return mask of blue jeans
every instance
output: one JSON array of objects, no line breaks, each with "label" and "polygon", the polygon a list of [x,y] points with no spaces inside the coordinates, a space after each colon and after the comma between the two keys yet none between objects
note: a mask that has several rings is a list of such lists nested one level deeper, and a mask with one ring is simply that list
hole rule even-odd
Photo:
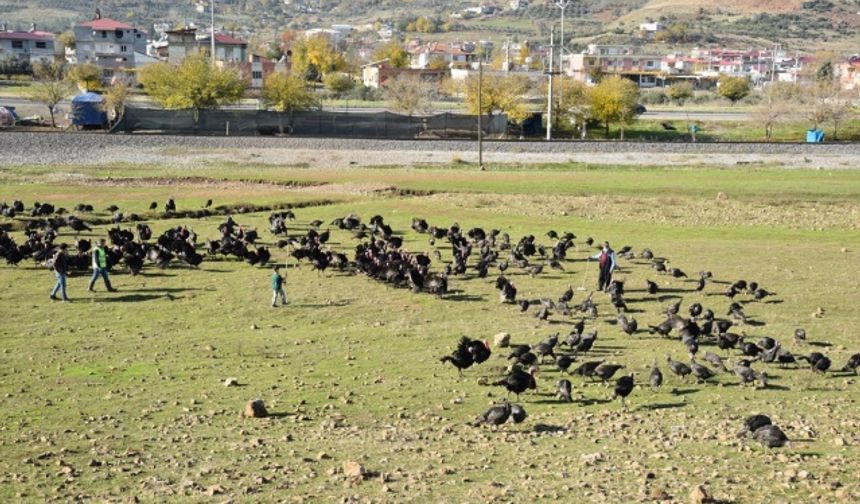
[{"label": "blue jeans", "polygon": [[108,270],[105,268],[94,268],[92,277],[91,278],[89,286],[89,289],[92,290],[95,283],[99,276],[103,278],[105,285],[108,290],[112,289],[109,278],[108,274]]},{"label": "blue jeans", "polygon": [[52,298],[55,297],[58,291],[61,291],[63,301],[64,300],[68,300],[66,290],[66,275],[62,273],[54,271],[55,275],[57,279],[56,283],[50,294]]}]

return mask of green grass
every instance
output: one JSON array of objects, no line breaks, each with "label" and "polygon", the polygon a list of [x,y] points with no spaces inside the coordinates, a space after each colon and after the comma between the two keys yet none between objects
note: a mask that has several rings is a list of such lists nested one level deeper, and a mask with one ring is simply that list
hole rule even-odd
[{"label": "green grass", "polygon": [[[133,493],[145,501],[208,501],[207,489],[220,484],[220,500],[333,502],[349,496],[388,502],[559,501],[632,502],[656,488],[683,502],[694,486],[705,483],[714,495],[735,502],[797,502],[849,500],[858,490],[857,383],[853,377],[818,377],[805,370],[766,368],[775,387],[757,390],[736,386],[734,376],[720,375],[713,384],[699,385],[669,376],[664,357],[686,358],[680,342],[641,334],[631,338],[618,331],[608,299],[596,293],[601,316],[587,325],[600,331],[593,357],[623,363],[643,381],[654,358],[668,377],[663,389],[636,388],[626,414],[605,387],[572,377],[582,403],[560,404],[551,396],[560,374],[549,364],[538,374],[538,392],[521,397],[530,417],[524,424],[491,429],[464,425],[504,393],[477,383],[479,376],[498,377],[505,363],[496,348],[489,362],[459,375],[438,362],[462,334],[484,339],[504,330],[517,342],[534,343],[554,332],[567,333],[573,320],[553,314],[549,325],[498,301],[492,280],[469,275],[450,278],[451,293],[445,300],[385,286],[364,277],[335,272],[319,274],[288,259],[288,308],[269,308],[269,270],[226,259],[207,259],[198,270],[175,265],[163,271],[148,266],[142,275],[112,274],[119,293],[86,293],[86,271],[70,278],[71,304],[52,304],[46,299],[53,280],[46,268],[26,261],[16,268],[0,265],[0,342],[0,405],[3,409],[2,501],[120,500]],[[126,211],[144,211],[149,201],[175,195],[180,209],[198,207],[207,196],[217,204],[292,204],[325,199],[334,203],[298,209],[290,234],[301,234],[311,219],[330,220],[354,211],[366,221],[377,214],[404,236],[407,250],[431,251],[427,238],[408,229],[414,215],[441,226],[499,228],[516,240],[528,232],[547,245],[546,230],[570,230],[580,236],[563,271],[531,278],[522,271],[508,271],[523,298],[556,297],[571,284],[580,303],[597,278],[584,237],[655,250],[692,276],[707,268],[719,281],[754,280],[778,294],[775,303],[745,303],[748,316],[766,324],[743,327],[753,341],[764,335],[777,337],[793,352],[825,351],[839,368],[857,348],[856,302],[860,295],[851,267],[858,261],[859,172],[807,170],[499,165],[484,173],[469,165],[337,170],[222,164],[192,169],[165,166],[31,167],[4,169],[0,181],[0,201],[91,202],[99,209],[113,202]],[[693,281],[659,276],[642,261],[621,261],[629,301],[641,325],[660,321],[660,308],[674,299],[655,300],[641,291],[646,278],[658,281],[667,296],[682,295],[685,307],[698,300],[722,316],[728,304],[722,284],[711,283],[703,294],[692,292]],[[795,442],[788,448],[771,451],[733,438],[745,414],[769,413]],[[160,220],[149,214],[156,234],[170,226],[189,225],[203,239],[216,237],[220,218]],[[382,474],[354,486],[346,486],[339,467],[350,459]],[[351,192],[360,182],[436,192],[425,196]],[[279,417],[261,420],[242,419],[239,414],[246,401],[258,397]],[[260,229],[264,244],[273,242],[264,213],[235,215],[237,222]],[[357,241],[347,232],[333,230],[330,246],[351,255]],[[790,338],[798,325],[807,328],[812,344],[797,345]],[[810,479],[786,480],[787,470],[809,470]],[[436,245],[447,262],[451,248],[440,239]],[[284,187],[284,181],[316,183],[315,187]],[[244,386],[227,388],[221,382],[233,376]],[[164,179],[201,176],[165,187]],[[591,466],[582,456],[597,453],[603,458]],[[272,248],[278,261],[287,260],[286,252]],[[810,317],[818,306],[826,311],[822,318]],[[715,201],[718,190],[727,193],[728,201]],[[71,242],[75,237],[64,231],[58,240]],[[62,472],[63,465],[74,467],[73,478]],[[540,423],[558,430],[538,433]]]}]

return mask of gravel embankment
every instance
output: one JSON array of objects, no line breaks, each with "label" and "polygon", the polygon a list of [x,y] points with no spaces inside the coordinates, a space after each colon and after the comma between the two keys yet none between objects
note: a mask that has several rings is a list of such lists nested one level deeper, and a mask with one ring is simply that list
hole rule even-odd
[{"label": "gravel embankment", "polygon": [[[0,133],[0,149],[3,165],[87,165],[111,163],[168,163],[191,166],[213,161],[223,161],[339,168],[351,166],[404,165],[477,160],[477,143],[473,141],[443,141],[235,137],[9,132]],[[571,142],[551,143],[537,142],[488,142],[484,143],[485,163],[516,162],[520,163],[567,162],[644,165],[726,165],[764,164],[791,167],[824,168],[860,168],[860,144],[774,144],[752,143],[665,143]]]}]

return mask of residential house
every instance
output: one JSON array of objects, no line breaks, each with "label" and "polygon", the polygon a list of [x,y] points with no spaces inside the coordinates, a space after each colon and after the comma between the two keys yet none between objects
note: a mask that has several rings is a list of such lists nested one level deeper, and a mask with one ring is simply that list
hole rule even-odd
[{"label": "residential house", "polygon": [[[179,64],[188,56],[202,52],[209,55],[211,51],[212,35],[206,34],[199,36],[195,28],[182,28],[166,31],[168,38],[168,62],[172,64]],[[225,34],[215,33],[215,61],[219,64],[238,64],[248,61],[247,50],[248,46],[247,42]]]},{"label": "residential house", "polygon": [[396,68],[391,66],[388,59],[378,61],[369,63],[362,66],[362,78],[364,86],[377,89],[383,87],[389,79],[402,75],[414,75],[426,80],[434,82],[440,82],[448,73],[447,69],[436,70],[430,69],[402,68]]},{"label": "residential house", "polygon": [[585,52],[572,55],[569,59],[566,73],[575,79],[593,85],[593,76],[598,73],[609,75],[619,75],[630,79],[637,83],[641,88],[656,87],[661,72],[662,56],[643,54],[638,53],[632,46],[590,44]]},{"label": "residential house", "polygon": [[146,55],[146,36],[145,32],[129,25],[109,18],[103,18],[97,14],[97,18],[75,25],[74,32],[76,42],[75,51],[75,58],[78,63],[93,63],[103,70],[103,80],[109,81],[115,76],[122,73],[132,75],[134,69],[151,61]]},{"label": "residential house", "polygon": [[432,60],[442,60],[449,67],[468,67],[473,63],[478,61],[478,55],[476,51],[476,45],[473,43],[449,43],[431,42],[424,44],[416,44],[412,42],[407,49],[410,55],[410,67],[420,69],[426,69]]},{"label": "residential house", "polygon": [[659,22],[649,22],[645,23],[641,23],[639,26],[638,33],[639,37],[643,38],[647,40],[654,40],[657,33],[665,29],[665,25]]},{"label": "residential house", "polygon": [[253,89],[261,89],[267,76],[276,71],[277,64],[279,63],[260,55],[251,53],[248,58],[248,61],[244,62],[239,65],[240,72],[248,81],[249,87]]},{"label": "residential house", "polygon": [[840,84],[843,90],[848,91],[856,91],[860,90],[860,55],[855,55],[838,65],[837,70]]},{"label": "residential house", "polygon": [[47,63],[53,61],[55,57],[55,42],[53,33],[37,31],[35,25],[31,25],[29,31],[8,31],[5,26],[0,27],[0,60],[15,59],[22,62],[37,63]]}]

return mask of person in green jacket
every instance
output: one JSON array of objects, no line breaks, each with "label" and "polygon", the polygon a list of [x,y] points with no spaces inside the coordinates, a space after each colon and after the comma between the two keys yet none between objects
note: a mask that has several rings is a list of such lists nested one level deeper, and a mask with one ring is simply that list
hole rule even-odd
[{"label": "person in green jacket", "polygon": [[93,275],[89,285],[89,291],[94,291],[94,284],[100,275],[103,279],[106,287],[108,291],[113,292],[117,291],[111,285],[108,272],[107,257],[105,248],[106,244],[106,240],[102,238],[98,241],[98,245],[93,249],[92,256]]},{"label": "person in green jacket", "polygon": [[285,276],[281,276],[279,272],[281,267],[277,264],[273,269],[273,273],[271,278],[273,294],[272,301],[272,307],[276,307],[278,297],[281,298],[282,305],[288,304],[284,288],[285,280]]}]

